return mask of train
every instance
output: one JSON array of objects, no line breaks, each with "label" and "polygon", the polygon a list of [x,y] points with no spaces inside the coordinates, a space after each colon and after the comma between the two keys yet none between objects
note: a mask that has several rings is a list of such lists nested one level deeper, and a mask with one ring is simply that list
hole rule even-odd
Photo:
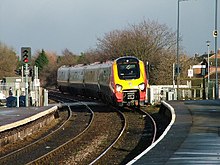
[{"label": "train", "polygon": [[105,102],[110,103],[114,105],[122,107],[127,106],[144,106],[147,95],[146,94],[147,88],[149,87],[146,70],[144,62],[133,56],[124,56],[111,61],[101,62],[97,62],[87,65],[80,64],[73,66],[61,66],[57,71],[57,86],[61,92],[67,92],[72,94],[89,96],[90,97],[99,98]]}]

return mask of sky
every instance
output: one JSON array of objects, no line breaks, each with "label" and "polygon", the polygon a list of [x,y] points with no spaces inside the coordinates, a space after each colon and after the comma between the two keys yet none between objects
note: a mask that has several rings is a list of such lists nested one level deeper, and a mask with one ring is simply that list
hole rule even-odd
[{"label": "sky", "polygon": [[[177,5],[178,0],[0,0],[0,42],[5,44],[15,50],[19,55],[21,47],[31,47],[32,54],[41,49],[55,52],[59,54],[66,48],[76,54],[96,48],[97,38],[103,38],[104,35],[114,30],[122,30],[128,28],[130,24],[138,24],[146,20],[156,21],[160,24],[164,24],[170,28],[173,32],[177,32]],[[213,33],[215,22],[215,0],[180,0],[180,24],[179,29],[182,40],[180,44],[183,48],[184,52],[193,57],[197,53],[202,54],[207,52],[206,40],[211,41],[210,50],[215,50]],[[220,2],[218,2],[218,20],[220,19]],[[220,48],[220,36],[218,36],[218,48]],[[218,21],[218,30],[220,33],[220,22]]]}]

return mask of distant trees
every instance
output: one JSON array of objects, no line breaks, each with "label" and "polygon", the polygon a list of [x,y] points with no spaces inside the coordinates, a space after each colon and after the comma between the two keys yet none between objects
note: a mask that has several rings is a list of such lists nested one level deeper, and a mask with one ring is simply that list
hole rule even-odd
[{"label": "distant trees", "polygon": [[15,76],[15,71],[14,71],[17,67],[19,63],[18,58],[16,55],[15,51],[11,48],[7,47],[4,43],[3,45],[0,41],[0,60],[1,58],[0,63],[0,79],[4,78],[2,77],[11,76]]},{"label": "distant trees", "polygon": [[53,52],[46,52],[46,56],[47,56],[49,62],[48,65],[46,65],[43,69],[40,74],[40,78],[42,81],[44,86],[54,86],[56,84],[57,72],[58,65],[57,62],[57,54]]},{"label": "distant trees", "polygon": [[56,79],[57,63],[57,55],[55,53],[51,52],[45,52],[43,49],[36,54],[36,58],[33,64],[38,67],[39,71],[39,78],[41,81],[41,85],[44,86],[50,86],[55,84],[56,83]]},{"label": "distant trees", "polygon": [[[172,84],[173,63],[176,63],[176,32],[174,32],[164,24],[160,24],[155,21],[145,20],[138,24],[129,25],[125,30],[114,30],[108,33],[104,34],[103,38],[97,38],[97,47],[77,55],[68,50],[67,48],[63,50],[61,55],[51,52],[47,52],[43,50],[39,51],[34,55],[32,55],[32,65],[38,66],[39,70],[39,77],[43,85],[54,85],[56,82],[56,73],[58,68],[63,65],[89,64],[98,61],[103,61],[115,59],[121,56],[135,56],[144,61],[149,63],[150,79],[150,84]],[[19,64],[18,58],[12,49],[0,43],[0,56],[2,60],[0,62],[0,78],[7,76],[14,76],[14,71]],[[189,66],[198,62],[181,53],[180,56],[180,62],[182,67],[181,72],[181,77],[186,77]]]},{"label": "distant trees", "polygon": [[[91,63],[97,61],[103,61],[115,59],[122,56],[135,56],[144,61],[149,63],[150,79],[150,84],[172,84],[173,76],[173,63],[176,63],[176,32],[174,32],[168,27],[164,24],[160,24],[155,21],[145,20],[138,24],[131,25],[127,28],[123,30],[114,30],[110,32],[105,34],[103,38],[97,38],[97,48],[93,49],[81,54],[80,56],[74,56],[73,54],[66,50],[64,52],[62,58],[59,63],[66,64],[66,65],[78,63],[82,63],[86,64]],[[188,67],[196,62],[194,61],[190,61],[188,56],[180,53],[180,62],[182,67],[181,72],[181,77],[186,77]],[[71,62],[70,62],[72,58],[75,59]]]},{"label": "distant trees", "polygon": [[43,70],[43,68],[47,66],[49,62],[48,57],[46,55],[45,51],[42,49],[41,53],[40,51],[39,54],[35,61],[35,66],[37,66],[39,70],[39,72]]},{"label": "distant trees", "polygon": [[162,25],[157,22],[153,21],[144,21],[137,25],[130,25],[128,29],[124,30],[116,30],[109,33],[105,35],[103,39],[98,39],[97,50],[103,57],[101,58],[109,59],[116,58],[122,56],[135,56],[142,60],[146,62],[148,61],[151,66],[150,75],[150,84],[172,84],[172,65],[175,61],[175,51],[176,37],[175,32],[172,32],[166,25],[162,24]]},{"label": "distant trees", "polygon": [[77,64],[77,60],[79,56],[74,55],[72,52],[67,49],[66,48],[63,52],[62,50],[62,55],[57,55],[56,53],[50,52],[46,52],[43,50],[40,52],[39,52],[35,61],[35,65],[39,67],[39,77],[43,86],[51,86],[56,84],[57,72],[58,67],[62,66],[63,65],[75,65]]},{"label": "distant trees", "polygon": [[72,52],[67,49],[66,49],[62,51],[62,55],[58,57],[57,62],[59,66],[64,65],[73,65],[77,64],[77,57],[78,59],[77,55],[73,54]]}]

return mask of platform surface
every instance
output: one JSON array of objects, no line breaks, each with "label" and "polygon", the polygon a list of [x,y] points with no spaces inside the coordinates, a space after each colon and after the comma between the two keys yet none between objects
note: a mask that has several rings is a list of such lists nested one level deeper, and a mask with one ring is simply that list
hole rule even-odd
[{"label": "platform surface", "polygon": [[177,102],[179,101],[167,102],[175,109],[176,119],[174,123],[166,136],[151,150],[146,154],[136,161],[134,164],[165,165],[200,165],[202,164],[207,165],[220,164],[220,100],[201,100],[197,101],[191,101]]},{"label": "platform surface", "polygon": [[0,109],[0,132],[5,130],[10,129],[19,125],[20,124],[24,124],[27,122],[33,121],[34,120],[48,113],[57,109],[57,107],[53,105],[49,106],[39,107],[23,107],[15,108],[17,107],[12,108],[2,107]]}]

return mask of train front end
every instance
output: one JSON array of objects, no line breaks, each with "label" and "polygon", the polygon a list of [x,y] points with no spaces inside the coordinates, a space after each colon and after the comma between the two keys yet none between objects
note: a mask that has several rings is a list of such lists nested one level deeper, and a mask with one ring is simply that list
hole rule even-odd
[{"label": "train front end", "polygon": [[114,89],[115,100],[118,105],[121,106],[143,106],[145,102],[147,82],[146,74],[144,64],[143,62],[134,57],[122,57],[115,60],[113,66],[112,70],[113,68],[112,74],[113,72],[112,79],[112,85]]}]

